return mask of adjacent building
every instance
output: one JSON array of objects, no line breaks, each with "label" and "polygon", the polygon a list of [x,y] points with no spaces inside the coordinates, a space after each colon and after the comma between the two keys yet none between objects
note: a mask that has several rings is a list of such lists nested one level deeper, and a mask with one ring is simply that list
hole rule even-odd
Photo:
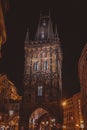
[{"label": "adjacent building", "polygon": [[82,99],[82,108],[83,116],[84,120],[85,130],[87,129],[87,44],[86,44],[83,49],[79,60],[78,66],[78,70],[80,82],[81,89]]},{"label": "adjacent building", "polygon": [[74,130],[74,114],[73,103],[73,99],[71,98],[67,99],[66,99],[63,104],[63,129],[66,130]]},{"label": "adjacent building", "polygon": [[83,128],[84,126],[83,118],[82,114],[81,103],[81,93],[80,92],[75,94],[70,98],[69,98],[64,101],[63,110],[63,130],[79,130]]},{"label": "adjacent building", "polygon": [[[0,58],[1,56],[1,49],[2,43],[3,45],[6,41],[6,33],[5,24],[3,12],[2,3],[4,1],[0,0]],[[5,2],[6,2],[6,1],[5,0]]]},{"label": "adjacent building", "polygon": [[0,74],[0,128],[4,126],[5,128],[8,127],[12,127],[14,126],[18,128],[19,112],[20,107],[20,103],[22,99],[22,97],[18,95],[18,94],[17,90],[15,86],[8,78],[6,74]]}]

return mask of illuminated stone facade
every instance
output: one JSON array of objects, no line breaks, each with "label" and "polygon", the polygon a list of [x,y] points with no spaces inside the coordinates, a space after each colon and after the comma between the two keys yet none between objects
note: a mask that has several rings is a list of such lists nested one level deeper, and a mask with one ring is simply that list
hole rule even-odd
[{"label": "illuminated stone facade", "polygon": [[67,99],[63,102],[67,102],[66,103],[63,107],[63,129],[68,130],[74,130],[73,126],[74,128],[74,116],[73,103],[73,99],[71,98]]},{"label": "illuminated stone facade", "polygon": [[7,125],[11,125],[8,123],[10,123],[9,121],[13,120],[14,117],[19,115],[20,103],[22,99],[22,97],[18,95],[17,90],[13,83],[8,79],[7,75],[3,74],[0,74],[0,118],[1,116],[0,122],[3,122],[0,124],[2,127],[3,123],[5,125],[9,124]]},{"label": "illuminated stone facade", "polygon": [[78,94],[74,94],[73,97],[69,98],[65,100],[66,104],[64,105],[63,106],[63,120],[64,118],[63,123],[63,130],[77,130],[82,129],[82,128],[84,125],[82,114],[81,101],[81,93],[76,93]]},{"label": "illuminated stone facade", "polygon": [[[62,113],[61,115],[60,103],[62,96],[62,60],[63,58],[61,48],[61,44],[58,35],[57,30],[57,26],[54,34],[51,20],[50,15],[46,16],[40,16],[40,20],[38,26],[36,34],[35,39],[34,41],[30,41],[29,36],[29,31],[27,30],[24,49],[25,49],[25,58],[24,77],[24,92],[20,116],[21,114],[20,123],[20,127],[22,126],[25,128],[23,129],[28,129],[29,120],[30,116],[33,112],[35,109],[42,108],[48,111],[49,115],[56,119],[57,122],[62,122],[61,119]],[[26,117],[26,122],[25,120]]]},{"label": "illuminated stone facade", "polygon": [[74,95],[73,96],[73,100],[74,112],[75,126],[75,130],[78,130],[78,128],[81,129],[83,129],[84,125],[83,117],[82,112],[82,105],[81,96],[81,92],[78,93]]},{"label": "illuminated stone facade", "polygon": [[85,126],[85,130],[87,129],[87,44],[86,44],[82,51],[79,61],[78,65],[78,69],[80,82],[82,97],[82,109],[84,121]]},{"label": "illuminated stone facade", "polygon": [[[0,100],[2,100],[3,99],[4,100],[3,98],[16,100],[22,98],[18,95],[16,87],[14,85],[7,77],[8,76],[4,74],[0,74],[0,96],[1,96]],[[4,101],[2,101],[2,102],[3,102]]]}]

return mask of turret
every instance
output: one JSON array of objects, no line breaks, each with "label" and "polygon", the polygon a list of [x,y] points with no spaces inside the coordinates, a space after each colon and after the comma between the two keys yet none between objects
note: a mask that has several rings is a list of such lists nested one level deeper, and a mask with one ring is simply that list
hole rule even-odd
[{"label": "turret", "polygon": [[59,41],[58,31],[57,28],[57,23],[55,26],[55,32],[54,36],[56,41]]},{"label": "turret", "polygon": [[35,40],[40,41],[45,41],[54,39],[54,34],[53,30],[52,23],[50,16],[50,13],[48,16],[44,16],[40,15],[40,18],[37,30],[35,38]]},{"label": "turret", "polygon": [[29,29],[27,27],[27,31],[25,40],[25,44],[28,43],[29,43]]}]

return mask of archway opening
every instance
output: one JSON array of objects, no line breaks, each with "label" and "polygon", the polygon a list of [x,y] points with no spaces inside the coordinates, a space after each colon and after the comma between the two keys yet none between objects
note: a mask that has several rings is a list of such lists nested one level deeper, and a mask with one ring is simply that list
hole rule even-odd
[{"label": "archway opening", "polygon": [[18,115],[14,115],[10,117],[5,124],[5,129],[7,130],[11,130],[9,129],[14,130],[18,130],[19,118],[19,116]]},{"label": "archway opening", "polygon": [[46,110],[42,108],[37,108],[31,115],[29,119],[29,130],[52,130],[52,128],[56,127],[56,119],[52,118],[47,110]]}]

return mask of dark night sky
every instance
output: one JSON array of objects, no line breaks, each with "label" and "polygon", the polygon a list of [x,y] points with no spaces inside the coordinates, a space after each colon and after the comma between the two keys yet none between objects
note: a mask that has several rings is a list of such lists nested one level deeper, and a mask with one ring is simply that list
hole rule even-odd
[{"label": "dark night sky", "polygon": [[81,0],[42,0],[38,1],[32,0],[32,3],[28,0],[10,0],[10,6],[9,10],[5,16],[6,29],[7,33],[7,41],[5,45],[3,46],[2,51],[3,57],[0,61],[0,72],[2,72],[7,73],[7,74],[9,78],[15,85],[18,89],[19,93],[21,94],[23,88],[22,84],[24,67],[24,47],[23,49],[27,27],[29,27],[30,37],[31,41],[33,39],[36,31],[41,10],[42,11],[49,11],[50,9],[51,16],[53,23],[57,23],[58,27],[58,31],[62,46],[63,54],[63,67],[62,71],[63,79],[63,91],[64,97],[68,96],[68,97],[77,92],[81,89],[80,88],[78,77],[78,61],[81,54],[81,52],[87,40],[87,12],[86,3]]}]

